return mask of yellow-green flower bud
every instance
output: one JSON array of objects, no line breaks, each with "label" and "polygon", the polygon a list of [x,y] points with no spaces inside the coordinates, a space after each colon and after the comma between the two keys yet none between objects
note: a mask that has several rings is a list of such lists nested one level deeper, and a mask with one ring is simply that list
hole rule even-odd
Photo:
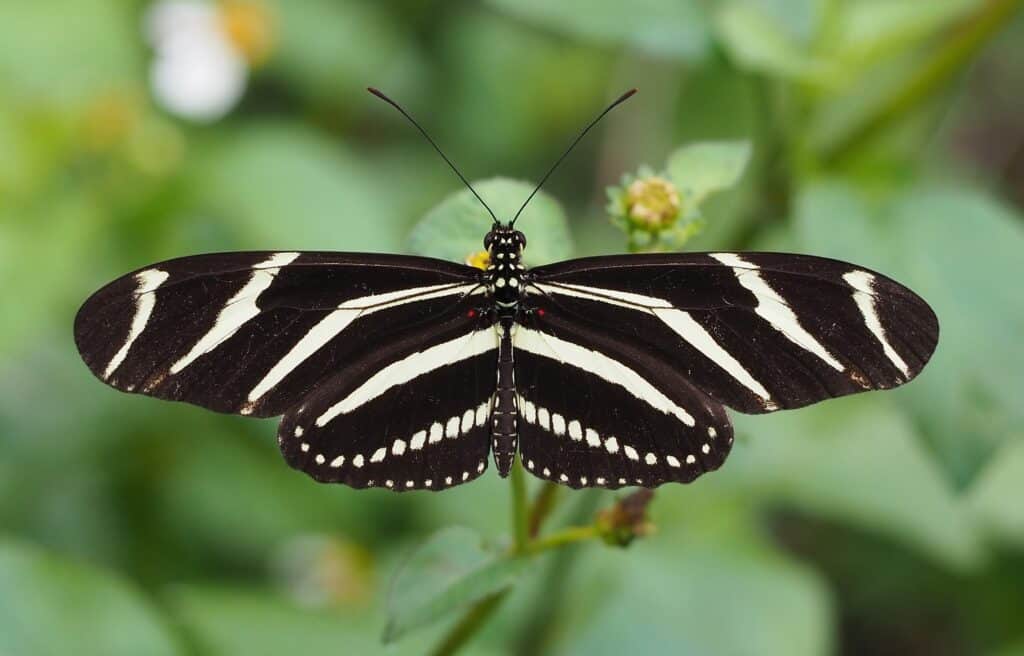
[{"label": "yellow-green flower bud", "polygon": [[634,180],[626,190],[625,204],[627,217],[633,224],[654,232],[666,229],[674,224],[681,214],[681,199],[678,190],[669,180],[656,176],[651,176]]}]

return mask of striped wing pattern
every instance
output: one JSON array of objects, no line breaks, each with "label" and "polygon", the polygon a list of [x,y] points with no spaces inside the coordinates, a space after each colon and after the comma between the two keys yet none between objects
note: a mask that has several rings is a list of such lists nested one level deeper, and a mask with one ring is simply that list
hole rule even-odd
[{"label": "striped wing pattern", "polygon": [[695,386],[719,402],[744,413],[758,413],[800,407],[829,398],[864,391],[896,387],[917,376],[928,360],[938,340],[938,321],[928,305],[912,291],[877,273],[839,261],[809,256],[767,253],[712,253],[590,258],[565,262],[535,270],[534,296],[578,321],[601,327],[623,341],[644,346],[684,373]]},{"label": "striped wing pattern", "polygon": [[[76,316],[75,337],[84,361],[97,376],[116,389],[200,405],[217,411],[262,417],[283,415],[278,440],[287,463],[320,481],[367,487],[439,490],[471,480],[485,471],[494,431],[499,341],[492,294],[474,268],[426,258],[341,253],[253,252],[195,256],[157,264],[124,276],[92,295]],[[519,314],[510,332],[515,390],[509,427],[516,432],[523,464],[533,475],[573,487],[656,486],[666,482],[687,482],[722,465],[734,437],[725,407],[752,414],[799,407],[832,397],[901,385],[920,373],[937,344],[939,324],[927,304],[908,289],[878,273],[845,263],[811,256],[764,253],[709,253],[584,258],[538,268],[525,273]]]},{"label": "striped wing pattern", "polygon": [[637,485],[652,487],[667,481],[689,482],[704,472],[718,468],[728,454],[734,435],[722,405],[750,414],[800,407],[832,397],[901,385],[920,373],[937,344],[939,325],[929,306],[913,292],[878,273],[838,261],[808,256],[765,253],[715,253],[606,257],[573,260],[535,269],[528,291],[535,311],[516,335],[517,367],[521,398],[521,450],[526,467],[536,475],[574,487]]},{"label": "striped wing pattern", "polygon": [[723,408],[693,386],[681,372],[643,349],[608,337],[608,333],[581,325],[570,316],[555,310],[546,312],[536,326],[521,326],[515,336],[520,420],[519,426],[522,463],[536,476],[577,488],[592,486],[615,488],[628,485],[653,487],[669,481],[688,482],[722,464],[732,444],[732,428]]},{"label": "striped wing pattern", "polygon": [[404,331],[430,326],[449,315],[461,313],[475,301],[468,296],[476,287],[472,268],[422,258],[326,253],[232,253],[189,257],[157,264],[114,281],[87,300],[76,317],[75,340],[86,363],[99,378],[119,389],[169,400],[184,401],[218,411],[258,416],[279,416],[355,355],[386,345]]},{"label": "striped wing pattern", "polygon": [[[278,440],[288,462],[319,480],[344,482],[356,487],[395,485],[396,489],[441,488],[476,477],[487,454],[488,435],[477,415],[493,393],[496,347],[485,342],[494,332],[482,319],[467,314],[481,302],[476,269],[426,258],[363,254],[293,253],[235,253],[194,256],[157,264],[117,279],[87,300],[75,319],[75,339],[83,358],[95,375],[119,390],[200,405],[216,411],[263,417],[285,414]],[[304,423],[304,413],[334,414],[321,425]],[[383,451],[388,453],[389,476],[376,475]],[[444,414],[444,444],[437,444],[435,423]],[[407,385],[421,376],[431,389]],[[352,407],[337,405],[353,397],[362,401]],[[458,414],[459,428],[452,431],[450,419]],[[462,419],[472,407],[472,424]],[[428,431],[422,446],[417,434]]]},{"label": "striped wing pattern", "polygon": [[456,320],[408,335],[351,363],[284,415],[277,437],[287,462],[322,482],[340,482],[353,487],[384,487],[401,491],[417,489],[439,490],[472,480],[485,471],[489,454],[491,402],[494,394],[497,359],[497,338],[493,327],[485,325],[467,332],[464,321]]}]

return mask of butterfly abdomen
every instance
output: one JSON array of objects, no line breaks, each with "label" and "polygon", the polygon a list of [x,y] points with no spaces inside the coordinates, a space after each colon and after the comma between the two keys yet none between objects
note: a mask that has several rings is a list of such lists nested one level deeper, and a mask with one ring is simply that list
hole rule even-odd
[{"label": "butterfly abdomen", "polygon": [[510,473],[517,447],[518,437],[518,407],[516,398],[513,351],[510,326],[501,325],[497,328],[501,333],[499,348],[497,383],[492,414],[492,445],[495,463],[500,476],[505,477]]}]

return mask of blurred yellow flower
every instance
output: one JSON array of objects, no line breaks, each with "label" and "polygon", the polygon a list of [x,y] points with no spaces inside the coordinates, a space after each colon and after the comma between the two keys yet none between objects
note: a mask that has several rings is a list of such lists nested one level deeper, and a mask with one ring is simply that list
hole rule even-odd
[{"label": "blurred yellow flower", "polygon": [[482,250],[468,255],[465,261],[466,264],[480,269],[486,269],[490,262],[488,251]]},{"label": "blurred yellow flower", "polygon": [[272,49],[274,38],[273,30],[274,24],[269,10],[264,3],[248,0],[222,0],[219,16],[222,29],[230,41],[246,58],[254,66],[266,60]]}]

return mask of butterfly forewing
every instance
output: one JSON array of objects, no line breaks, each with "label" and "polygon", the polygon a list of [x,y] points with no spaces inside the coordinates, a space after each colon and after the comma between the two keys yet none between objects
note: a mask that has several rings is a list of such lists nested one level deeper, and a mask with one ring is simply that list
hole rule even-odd
[{"label": "butterfly forewing", "polygon": [[658,357],[686,376],[693,385],[715,399],[738,410],[753,413],[799,407],[831,397],[903,384],[918,374],[934,350],[938,335],[937,320],[928,306],[910,290],[877,273],[842,262],[809,256],[765,253],[716,253],[599,257],[564,262],[534,270],[530,293],[539,307],[554,307],[578,324],[605,331]]},{"label": "butterfly forewing", "polygon": [[97,376],[118,389],[197,404],[217,411],[266,416],[278,415],[295,404],[346,363],[369,350],[383,347],[408,331],[443,320],[447,313],[470,306],[479,292],[474,268],[423,258],[361,254],[277,252],[200,255],[161,263],[122,277],[94,294],[83,306],[76,319],[75,338],[84,360]]},{"label": "butterfly forewing", "polygon": [[717,469],[728,455],[732,442],[732,428],[722,406],[695,388],[679,370],[650,352],[605,331],[597,330],[554,308],[520,326],[515,334],[517,383],[519,391],[519,427],[522,462],[533,475],[574,487],[620,487],[628,485],[655,486],[671,481],[687,483],[706,471]]}]

